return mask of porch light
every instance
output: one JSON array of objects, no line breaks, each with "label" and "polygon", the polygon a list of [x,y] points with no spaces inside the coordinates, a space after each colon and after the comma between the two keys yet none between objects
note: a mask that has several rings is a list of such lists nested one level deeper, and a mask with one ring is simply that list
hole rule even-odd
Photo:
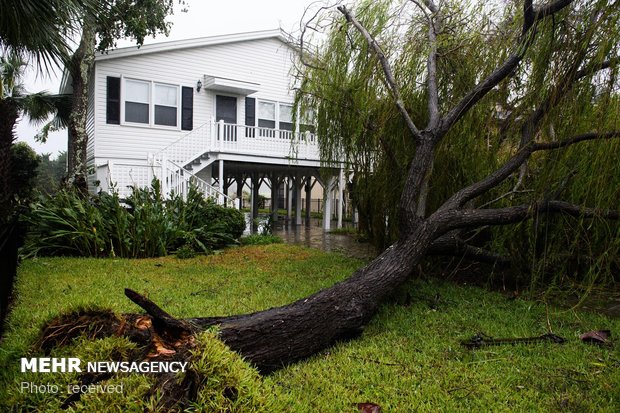
[{"label": "porch light", "polygon": [[197,92],[201,92],[200,91],[202,87],[202,83],[200,79],[197,82],[196,88]]}]

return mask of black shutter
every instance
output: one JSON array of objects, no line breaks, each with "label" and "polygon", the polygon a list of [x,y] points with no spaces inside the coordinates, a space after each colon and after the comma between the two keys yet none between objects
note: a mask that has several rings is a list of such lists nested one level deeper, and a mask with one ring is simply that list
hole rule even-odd
[{"label": "black shutter", "polygon": [[120,78],[116,77],[107,77],[107,84],[106,107],[106,120],[108,124],[120,124]]},{"label": "black shutter", "polygon": [[255,126],[255,98],[246,97],[245,100],[245,125],[248,126]]},{"label": "black shutter", "polygon": [[193,130],[193,87],[182,87],[182,102],[181,125],[181,130]]}]

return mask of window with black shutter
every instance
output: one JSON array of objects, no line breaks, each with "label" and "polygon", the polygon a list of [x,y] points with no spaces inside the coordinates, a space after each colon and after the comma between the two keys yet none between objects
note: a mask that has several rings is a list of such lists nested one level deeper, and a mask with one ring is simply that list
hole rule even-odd
[{"label": "window with black shutter", "polygon": [[120,124],[120,78],[116,77],[107,77],[106,98],[106,122],[109,124]]},{"label": "window with black shutter", "polygon": [[182,130],[193,130],[193,87],[182,87],[182,105],[181,122],[181,126]]}]

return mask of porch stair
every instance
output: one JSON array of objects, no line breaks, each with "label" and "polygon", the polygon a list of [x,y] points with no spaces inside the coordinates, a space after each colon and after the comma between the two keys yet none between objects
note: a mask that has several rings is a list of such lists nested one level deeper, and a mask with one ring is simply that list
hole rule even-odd
[{"label": "porch stair", "polygon": [[300,133],[286,130],[280,130],[234,124],[227,124],[222,121],[217,122],[211,120],[178,139],[153,156],[149,164],[161,169],[169,190],[182,191],[189,181],[195,183],[206,196],[214,197],[223,203],[230,204],[232,200],[213,186],[196,176],[197,173],[210,166],[220,154],[240,154],[271,158],[275,157],[285,159],[291,163],[295,163],[299,160],[306,160],[318,163],[320,159],[316,137],[313,133],[307,132]]}]

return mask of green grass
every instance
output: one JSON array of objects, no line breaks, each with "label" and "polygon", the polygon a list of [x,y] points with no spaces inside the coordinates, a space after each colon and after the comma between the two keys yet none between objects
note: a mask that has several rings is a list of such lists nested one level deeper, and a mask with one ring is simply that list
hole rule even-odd
[{"label": "green grass", "polygon": [[[548,321],[545,305],[523,300],[508,300],[500,294],[431,280],[412,282],[404,288],[412,297],[411,304],[394,302],[384,305],[359,339],[340,344],[308,360],[286,368],[264,378],[256,386],[252,373],[234,373],[259,389],[247,406],[270,406],[268,412],[357,412],[356,403],[373,402],[382,406],[384,412],[437,411],[620,411],[620,351],[616,348],[598,347],[581,343],[578,334],[594,329],[610,329],[614,335],[620,334],[620,321],[596,314],[550,309]],[[285,244],[230,248],[220,254],[181,260],[171,257],[137,260],[111,259],[42,258],[25,261],[20,268],[17,290],[18,299],[10,319],[9,332],[0,349],[0,409],[17,401],[35,403],[16,394],[19,383],[27,378],[18,372],[19,358],[27,354],[42,324],[51,317],[78,307],[104,307],[119,312],[137,312],[141,310],[123,296],[123,288],[128,287],[144,293],[170,313],[178,317],[222,315],[253,311],[287,303],[341,280],[362,264],[359,260]],[[555,333],[569,339],[565,345],[544,344],[491,347],[474,351],[463,348],[459,342],[479,332],[498,337],[519,337],[545,334],[549,321]],[[148,383],[144,377],[126,377],[127,385],[134,392],[123,397],[140,400]],[[110,346],[109,342],[86,344],[81,342],[71,348],[59,350],[59,355],[74,352],[105,354],[105,350],[95,350],[92,346]],[[87,400],[75,410],[88,411],[102,403],[96,400]],[[38,375],[27,379],[64,381],[72,379],[57,373],[51,380]],[[435,311],[428,304],[437,293],[441,299]],[[120,401],[108,400],[105,405],[121,409]],[[201,393],[205,411],[209,399],[207,390]],[[206,348],[219,354],[222,350],[211,342]],[[209,363],[202,362],[201,368],[210,371]],[[250,407],[233,411],[261,411]]]},{"label": "green grass", "polygon": [[265,234],[250,234],[250,235],[240,238],[241,245],[265,245],[277,243],[282,243],[283,241],[281,237],[275,235]]}]

